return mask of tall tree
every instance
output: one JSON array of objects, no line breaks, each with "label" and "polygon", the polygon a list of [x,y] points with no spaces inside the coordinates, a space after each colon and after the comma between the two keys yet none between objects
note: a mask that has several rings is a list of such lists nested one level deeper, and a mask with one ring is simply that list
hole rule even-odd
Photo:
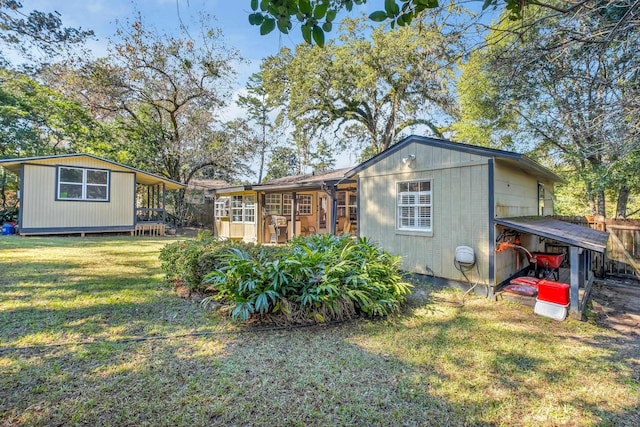
[{"label": "tall tree", "polygon": [[265,176],[265,181],[269,181],[280,178],[293,175],[297,175],[301,173],[299,157],[295,149],[290,147],[276,147],[273,151],[269,161],[267,163],[267,172]]},{"label": "tall tree", "polygon": [[262,73],[259,72],[251,75],[246,85],[247,94],[239,96],[237,103],[240,107],[244,108],[247,113],[249,120],[255,123],[259,129],[259,141],[256,145],[257,149],[257,156],[259,160],[258,183],[262,182],[266,156],[270,147],[273,148],[277,145],[276,138],[274,133],[276,126],[270,115],[276,110],[277,106],[273,100],[268,95],[264,87]]},{"label": "tall tree", "polygon": [[[191,179],[206,170],[208,175],[227,179],[243,172],[244,162],[251,150],[246,141],[238,140],[247,133],[235,132],[239,125],[222,123],[219,116],[226,103],[234,74],[232,66],[240,60],[238,53],[226,46],[220,31],[204,26],[198,32],[203,38],[194,41],[183,26],[179,36],[159,35],[154,29],[147,29],[140,20],[128,26],[118,30],[119,41],[110,48],[110,56],[86,65],[82,71],[84,92],[91,92],[85,98],[94,111],[103,111],[104,116],[115,122],[128,146],[129,162],[187,185]],[[184,213],[184,192],[179,192],[174,203],[179,217]]]},{"label": "tall tree", "polygon": [[[601,30],[611,35],[610,27],[619,21],[619,15],[577,14],[570,18],[562,15],[542,20],[534,18],[523,33],[521,23],[515,26],[506,24],[490,33],[489,48],[472,56],[461,77],[462,82],[479,82],[488,87],[487,96],[469,97],[467,107],[486,113],[482,119],[488,120],[501,132],[507,130],[519,148],[565,168],[573,175],[581,178],[593,214],[606,215],[606,192],[614,190],[620,192],[618,214],[623,214],[625,197],[634,181],[625,176],[625,171],[637,170],[640,135],[631,118],[638,115],[639,95],[637,82],[640,56],[640,42],[637,29],[629,31],[612,39],[600,39]],[[475,125],[482,129],[482,122],[463,112],[462,117],[470,120],[455,127],[459,130]],[[590,35],[584,38],[576,38],[580,34]]]},{"label": "tall tree", "polygon": [[323,48],[306,45],[299,45],[294,53],[287,49],[282,49],[277,56],[267,58],[263,64],[265,86],[270,96],[284,105],[287,116],[298,132],[311,139],[330,133],[339,141],[353,149],[368,148],[368,154],[375,154],[386,149],[399,138],[403,130],[416,125],[426,125],[434,135],[441,136],[444,123],[441,119],[453,112],[453,98],[447,82],[453,81],[452,67],[448,66],[458,52],[458,36],[452,32],[445,33],[441,28],[406,27],[388,33],[379,28],[372,28],[362,20],[347,19],[341,24],[342,30],[338,43],[331,42]]},{"label": "tall tree", "polygon": [[[26,157],[56,154],[74,151],[86,151],[99,142],[109,140],[109,131],[103,126],[94,120],[86,109],[76,102],[67,98],[50,88],[17,71],[0,69],[0,158]],[[7,188],[15,178],[6,174],[3,168],[0,172],[0,205],[7,207]]]}]

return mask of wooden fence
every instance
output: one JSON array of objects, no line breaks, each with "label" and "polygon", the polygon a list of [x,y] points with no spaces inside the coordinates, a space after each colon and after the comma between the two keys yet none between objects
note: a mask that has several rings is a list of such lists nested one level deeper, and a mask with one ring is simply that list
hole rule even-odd
[{"label": "wooden fence", "polygon": [[554,218],[575,224],[586,226],[603,231],[607,231],[609,234],[606,253],[604,258],[598,254],[594,254],[593,265],[601,274],[620,276],[634,278],[640,280],[640,220],[629,220],[598,217],[585,217],[577,216],[573,217],[559,216],[555,216]]}]

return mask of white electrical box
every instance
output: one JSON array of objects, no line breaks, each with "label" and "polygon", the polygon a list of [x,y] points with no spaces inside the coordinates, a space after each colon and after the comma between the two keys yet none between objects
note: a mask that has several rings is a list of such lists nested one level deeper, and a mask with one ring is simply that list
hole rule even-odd
[{"label": "white electrical box", "polygon": [[473,248],[466,246],[458,246],[455,251],[455,259],[458,263],[463,264],[471,264],[469,265],[475,264],[475,254]]}]

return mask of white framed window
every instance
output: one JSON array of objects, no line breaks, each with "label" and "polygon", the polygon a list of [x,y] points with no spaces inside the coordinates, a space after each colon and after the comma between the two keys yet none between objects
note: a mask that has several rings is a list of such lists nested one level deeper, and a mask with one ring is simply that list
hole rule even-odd
[{"label": "white framed window", "polygon": [[270,194],[265,194],[265,207],[267,214],[272,215],[277,215],[290,216],[292,211],[292,199],[290,193],[274,193]]},{"label": "white framed window", "polygon": [[61,200],[90,201],[109,201],[109,189],[110,175],[108,170],[58,166],[57,177],[56,199]]},{"label": "white framed window", "polygon": [[282,194],[282,215],[287,216],[291,216],[292,210],[292,198],[290,193],[284,193],[286,194]]},{"label": "white framed window", "polygon": [[231,214],[232,222],[243,222],[243,195],[233,195],[231,201]]},{"label": "white framed window", "polygon": [[255,195],[235,195],[231,197],[231,221],[235,222],[256,223],[256,213],[257,207]]},{"label": "white framed window", "polygon": [[357,193],[350,191],[338,191],[336,195],[337,205],[337,217],[339,218],[343,217],[347,218],[348,217],[350,221],[357,221]]},{"label": "white framed window", "polygon": [[400,230],[432,231],[432,184],[430,180],[419,181],[397,182],[397,229]]},{"label": "white framed window", "polygon": [[221,218],[228,217],[229,215],[229,206],[230,198],[225,196],[217,199],[216,198],[215,207],[215,217],[217,218]]},{"label": "white framed window", "polygon": [[297,196],[298,200],[297,208],[300,215],[312,215],[313,200],[312,196],[307,194],[301,194]]},{"label": "white framed window", "polygon": [[273,215],[280,215],[282,212],[282,194],[265,194],[265,208],[268,214]]},{"label": "white framed window", "polygon": [[247,223],[256,223],[256,207],[257,207],[256,203],[255,196],[252,195],[244,197],[243,206],[243,221]]}]

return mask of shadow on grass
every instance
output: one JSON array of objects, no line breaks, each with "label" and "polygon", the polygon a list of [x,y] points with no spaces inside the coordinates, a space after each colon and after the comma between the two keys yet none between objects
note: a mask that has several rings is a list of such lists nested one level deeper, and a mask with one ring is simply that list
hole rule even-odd
[{"label": "shadow on grass", "polygon": [[[341,326],[188,338],[121,344],[110,343],[0,353],[0,420],[6,424],[173,425],[540,425],[577,424],[632,425],[638,414],[638,380],[619,351],[604,344],[612,337],[576,322],[555,323],[537,318],[527,310],[474,298],[462,307],[453,296],[426,285],[404,313],[381,321],[358,321]],[[107,336],[112,329],[122,336],[198,329],[206,322],[198,306],[157,291],[148,280],[139,282],[140,301],[91,301],[94,293],[135,293],[135,283],[127,277],[100,284],[97,275],[78,276],[77,282],[53,285],[86,297],[83,307],[24,307],[2,313],[0,331],[14,340],[40,333],[52,335],[77,332],[81,336]]]}]

